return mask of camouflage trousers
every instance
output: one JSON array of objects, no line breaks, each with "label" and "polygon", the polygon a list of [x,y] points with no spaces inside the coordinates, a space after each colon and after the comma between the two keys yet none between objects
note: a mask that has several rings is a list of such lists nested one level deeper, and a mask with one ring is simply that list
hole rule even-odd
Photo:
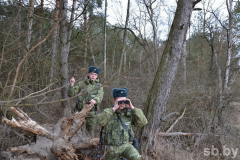
[{"label": "camouflage trousers", "polygon": [[141,156],[138,151],[134,147],[131,143],[126,143],[128,144],[124,144],[120,146],[110,146],[110,147],[109,151],[108,149],[105,156],[106,160],[120,160],[120,157],[123,157],[127,159],[128,160],[141,160]]},{"label": "camouflage trousers", "polygon": [[95,112],[89,112],[87,116],[85,117],[86,123],[86,127],[87,131],[91,134],[92,137],[94,137],[94,133],[96,124],[96,116]]}]

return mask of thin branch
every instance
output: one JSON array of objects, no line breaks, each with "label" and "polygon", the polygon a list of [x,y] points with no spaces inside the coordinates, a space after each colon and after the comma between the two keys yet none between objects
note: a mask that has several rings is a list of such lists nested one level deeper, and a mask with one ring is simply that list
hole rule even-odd
[{"label": "thin branch", "polygon": [[225,28],[228,32],[229,29],[224,26],[220,20],[213,11],[209,12],[212,13],[217,20],[223,28]]},{"label": "thin branch", "polygon": [[[63,102],[66,101],[77,98],[79,96],[84,94],[81,93],[77,95],[69,98],[57,100],[55,101],[47,102],[35,104],[18,104],[20,105],[9,104],[15,101],[17,100],[7,101],[0,101],[0,105],[2,106],[9,107],[13,107],[28,106],[32,106],[47,105],[55,103]],[[158,49],[157,49],[152,53],[147,55],[143,60],[120,75],[112,78],[112,79],[98,87],[94,89],[92,90],[94,90],[98,89],[107,85],[113,81],[119,78],[124,75],[133,70],[146,61],[150,56],[154,54],[158,51],[160,50]],[[51,91],[51,92],[60,89],[58,88],[56,89]],[[60,87],[61,88],[65,87],[67,85]],[[66,84],[68,85],[71,83]],[[42,93],[45,94],[46,94],[46,93]],[[50,92],[46,92],[48,93]]]},{"label": "thin branch", "polygon": [[177,123],[183,116],[185,114],[186,108],[187,107],[185,107],[183,112],[181,116],[178,118],[176,120],[172,125],[166,132],[167,133],[169,133]]},{"label": "thin branch", "polygon": [[164,122],[168,119],[174,116],[179,116],[181,114],[178,112],[173,112],[169,113],[169,114],[160,120],[163,122]]},{"label": "thin branch", "polygon": [[205,135],[207,134],[197,133],[191,133],[177,132],[168,133],[164,132],[159,132],[158,135],[160,136],[164,136],[162,137],[167,136],[167,137],[170,136],[185,136],[200,135]]},{"label": "thin branch", "polygon": [[48,39],[51,34],[58,25],[59,21],[58,21],[48,34],[43,40],[29,50],[19,64],[18,64],[15,76],[12,87],[11,86],[10,95],[8,97],[9,100],[10,98],[11,97],[13,93],[14,87],[16,84],[20,68],[23,63],[31,52],[39,46]]},{"label": "thin branch", "polygon": [[202,0],[197,0],[193,3],[193,7],[194,6]]}]

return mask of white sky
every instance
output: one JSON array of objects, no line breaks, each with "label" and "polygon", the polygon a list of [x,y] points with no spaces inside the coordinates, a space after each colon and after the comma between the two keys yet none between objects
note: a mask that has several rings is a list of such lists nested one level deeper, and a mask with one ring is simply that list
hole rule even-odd
[{"label": "white sky", "polygon": [[[161,10],[159,12],[159,21],[158,27],[162,29],[158,31],[158,35],[161,37],[166,37],[167,34],[169,30],[169,25],[171,25],[171,21],[168,19],[173,19],[175,10],[176,10],[176,0],[161,0],[161,3],[158,4],[158,7],[161,6]],[[119,24],[123,26],[125,23],[127,7],[127,4],[128,0],[108,0],[108,13],[107,21],[112,24]],[[204,3],[206,7],[204,8],[207,10],[221,10],[221,17],[224,19],[227,15],[226,4],[226,0],[202,0],[202,2],[198,3],[195,8],[200,8],[204,9],[203,7],[203,3]],[[131,0],[130,13],[130,15],[132,15],[136,16],[139,12],[139,8],[137,5],[138,0]],[[194,11],[192,15],[193,18],[195,14],[199,11]],[[150,23],[146,26],[150,27],[149,30],[151,30],[151,28]]]}]

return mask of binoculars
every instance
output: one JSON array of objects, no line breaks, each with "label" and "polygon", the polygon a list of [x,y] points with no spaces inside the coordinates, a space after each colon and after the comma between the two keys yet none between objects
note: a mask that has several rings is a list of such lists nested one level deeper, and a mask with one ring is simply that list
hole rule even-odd
[{"label": "binoculars", "polygon": [[122,101],[118,101],[118,105],[123,104],[130,104],[130,101],[128,100],[120,100]]}]

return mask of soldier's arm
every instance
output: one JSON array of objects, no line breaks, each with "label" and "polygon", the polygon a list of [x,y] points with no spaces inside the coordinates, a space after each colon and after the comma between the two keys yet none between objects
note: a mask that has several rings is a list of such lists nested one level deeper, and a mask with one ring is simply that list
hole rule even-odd
[{"label": "soldier's arm", "polygon": [[98,104],[102,101],[104,93],[103,88],[104,87],[100,87],[100,89],[99,89],[97,94],[93,99],[97,102],[95,103],[99,103]]},{"label": "soldier's arm", "polygon": [[103,112],[102,112],[98,114],[97,113],[96,119],[97,123],[101,126],[106,126],[109,120],[114,113],[114,110],[111,108],[106,108],[108,109],[104,109]]},{"label": "soldier's arm", "polygon": [[132,111],[133,111],[132,115],[133,113],[133,125],[137,127],[141,127],[147,124],[148,122],[146,118],[141,109],[135,107]]},{"label": "soldier's arm", "polygon": [[78,82],[76,85],[72,86],[69,86],[68,92],[68,96],[71,97],[76,95],[79,94],[79,89],[81,85],[83,82],[84,81],[82,81]]}]

